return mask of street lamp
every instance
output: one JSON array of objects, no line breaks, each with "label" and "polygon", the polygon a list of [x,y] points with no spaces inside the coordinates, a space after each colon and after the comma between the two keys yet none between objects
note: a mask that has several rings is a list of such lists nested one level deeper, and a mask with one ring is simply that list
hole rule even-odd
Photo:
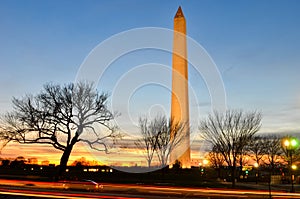
[{"label": "street lamp", "polygon": [[297,169],[296,168],[294,164],[293,166],[293,152],[298,148],[299,144],[298,144],[299,142],[297,138],[293,137],[288,137],[283,140],[283,144],[285,148],[287,153],[287,155],[288,159],[290,155],[290,167],[289,169],[291,173],[291,183],[292,189],[291,187],[291,192],[295,192],[294,187],[294,177],[293,170]]}]

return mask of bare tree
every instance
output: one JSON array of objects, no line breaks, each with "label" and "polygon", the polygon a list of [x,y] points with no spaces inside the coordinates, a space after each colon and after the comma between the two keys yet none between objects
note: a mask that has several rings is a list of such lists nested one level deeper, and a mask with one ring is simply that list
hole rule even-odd
[{"label": "bare tree", "polygon": [[[170,154],[173,149],[179,144],[182,139],[181,133],[184,127],[184,125],[177,123],[176,124],[170,120],[169,120],[164,116],[156,116],[153,120],[149,121],[146,119],[140,119],[140,125],[142,137],[137,144],[140,146],[144,146],[145,150],[147,154],[146,156],[149,166],[149,161],[153,159],[154,153],[156,154],[160,164],[163,167],[167,166]],[[171,132],[173,133],[172,138],[171,137]]]},{"label": "bare tree", "polygon": [[216,150],[216,147],[213,147],[211,151],[207,154],[207,158],[214,168],[218,168],[224,165],[225,161],[224,157],[221,153]]},{"label": "bare tree", "polygon": [[[239,164],[240,170],[239,170],[241,173],[243,166],[244,165],[248,164],[249,160],[249,152],[247,148],[247,145],[244,146],[246,147],[243,147],[237,156],[237,159]],[[249,143],[251,140],[250,138]]]},{"label": "bare tree", "polygon": [[221,167],[224,165],[225,161],[224,156],[218,151],[216,147],[212,147],[212,149],[208,154],[206,158],[207,158],[214,168],[216,168],[218,172],[218,178],[222,177],[221,176]]},{"label": "bare tree", "polygon": [[282,159],[283,153],[282,147],[281,144],[281,137],[276,135],[270,135],[265,137],[265,153],[268,159],[264,160],[264,163],[270,166],[272,174],[273,173],[277,164],[279,164]]},{"label": "bare tree", "polygon": [[222,154],[224,158],[227,165],[231,167],[232,186],[234,187],[235,183],[236,169],[238,161],[238,157],[243,151],[245,147],[251,139],[254,134],[260,129],[261,123],[261,114],[256,112],[245,113],[241,110],[237,111],[233,110],[229,110],[224,113],[219,113],[215,111],[213,115],[211,113],[206,120],[201,121],[199,128],[200,132],[204,139],[211,143],[212,146],[216,147],[215,149]]},{"label": "bare tree", "polygon": [[140,133],[141,131],[142,138],[138,139],[135,143],[135,145],[139,148],[144,150],[146,160],[149,168],[150,166],[156,150],[156,134],[155,136],[156,131],[152,131],[152,130],[153,129],[149,128],[149,123],[147,118],[140,118],[139,121]]},{"label": "bare tree", "polygon": [[[165,167],[168,163],[169,158],[171,153],[180,143],[184,138],[182,134],[182,132],[185,128],[185,124],[180,124],[182,123],[175,122],[171,119],[167,120],[166,117],[158,117],[153,120],[152,127],[153,131],[157,132],[156,136],[155,147],[158,158],[162,167]],[[171,138],[171,134],[172,132],[172,136]]]},{"label": "bare tree", "polygon": [[257,136],[253,137],[248,146],[249,147],[247,147],[250,153],[250,155],[259,166],[262,162],[262,158],[266,155],[267,151],[268,139],[266,137],[260,136]]},{"label": "bare tree", "polygon": [[109,141],[118,138],[120,135],[109,122],[115,117],[107,108],[106,104],[108,95],[103,93],[100,95],[91,83],[81,82],[76,84],[71,83],[63,86],[51,84],[46,84],[41,92],[36,95],[27,95],[21,99],[13,98],[13,111],[4,116],[1,134],[1,138],[5,140],[28,144],[46,144],[51,145],[56,149],[63,151],[60,161],[60,166],[59,175],[64,172],[71,153],[76,143],[81,142],[86,142],[92,149],[108,152],[109,143],[114,143]]},{"label": "bare tree", "polygon": [[263,164],[264,164],[263,158],[264,158],[267,152],[268,142],[267,144],[268,140],[265,136],[254,136],[247,147],[247,149],[249,152],[249,156],[255,161],[257,165],[254,167],[257,167],[256,174],[256,183],[258,183],[258,180],[260,175],[260,171],[259,166]]}]

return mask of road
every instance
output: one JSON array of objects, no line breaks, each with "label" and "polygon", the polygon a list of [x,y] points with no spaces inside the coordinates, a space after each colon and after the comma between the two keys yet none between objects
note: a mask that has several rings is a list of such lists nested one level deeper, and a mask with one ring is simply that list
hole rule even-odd
[{"label": "road", "polygon": [[[29,198],[62,198],[83,199],[81,198],[89,199],[93,199],[97,198],[104,199],[155,199],[169,198],[171,199],[184,198],[191,198],[189,199],[203,198],[269,198],[269,192],[265,190],[238,190],[228,189],[206,188],[189,188],[183,187],[138,185],[128,184],[110,184],[104,183],[104,189],[99,193],[94,193],[74,191],[66,191],[62,190],[61,183],[53,182],[40,182],[16,180],[0,180],[0,198],[18,198],[22,199]],[[277,192],[272,191],[272,198],[300,198],[300,193],[290,193],[275,191]]]}]

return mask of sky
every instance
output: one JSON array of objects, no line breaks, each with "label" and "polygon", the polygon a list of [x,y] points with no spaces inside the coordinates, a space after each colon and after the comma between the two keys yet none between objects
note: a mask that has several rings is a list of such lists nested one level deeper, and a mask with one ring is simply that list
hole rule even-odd
[{"label": "sky", "polygon": [[[104,41],[111,41],[114,35],[136,28],[154,27],[172,29],[174,16],[180,5],[186,18],[188,36],[201,45],[206,53],[210,56],[219,73],[225,90],[227,108],[249,111],[257,110],[263,114],[261,133],[300,133],[299,121],[300,99],[299,87],[300,71],[300,2],[296,0],[265,0],[225,1],[221,0],[159,1],[118,0],[106,1],[68,1],[48,0],[44,1],[32,0],[25,1],[9,0],[1,0],[0,5],[0,115],[12,110],[11,97],[20,97],[26,94],[39,92],[44,84],[50,82],[63,84],[75,81],[78,73],[91,52]],[[112,94],[111,101],[112,107],[121,114],[117,121],[123,131],[134,137],[138,135],[137,121],[140,116],[154,116],[158,113],[170,114],[170,76],[166,75],[171,66],[171,53],[156,49],[140,49],[121,56],[110,64],[97,85],[98,89]],[[192,129],[196,134],[199,120],[207,115],[213,108],[208,87],[215,85],[209,85],[190,63],[189,71],[191,123]],[[139,86],[136,90],[127,91],[131,81],[145,80],[152,77],[164,82],[169,86],[153,83]],[[35,154],[36,148],[25,147],[29,152],[17,145],[11,145],[2,151],[3,156],[11,156],[13,150],[19,149],[19,154]],[[122,42],[117,48],[122,48]],[[84,154],[77,152],[77,156]],[[98,55],[100,60],[104,57]]]}]

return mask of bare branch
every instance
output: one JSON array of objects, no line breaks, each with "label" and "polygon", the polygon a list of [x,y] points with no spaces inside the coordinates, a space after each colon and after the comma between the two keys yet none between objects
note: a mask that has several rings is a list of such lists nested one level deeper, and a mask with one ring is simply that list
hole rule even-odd
[{"label": "bare branch", "polygon": [[199,129],[203,138],[212,144],[211,145],[218,153],[222,154],[228,166],[232,167],[233,187],[234,185],[235,169],[239,161],[242,165],[242,158],[245,152],[245,148],[250,141],[256,132],[260,129],[261,123],[261,114],[256,112],[244,113],[240,110],[229,110],[222,114],[215,111],[213,115],[210,114],[206,120],[201,121]]},{"label": "bare branch", "polygon": [[[28,95],[20,99],[13,98],[13,111],[2,118],[3,125],[1,125],[0,138],[8,142],[13,141],[27,144],[34,143],[51,145],[55,148],[63,151],[60,164],[66,166],[68,160],[74,145],[79,141],[88,142],[92,149],[99,150],[95,147],[95,143],[104,146],[104,152],[108,149],[105,142],[109,139],[114,141],[120,136],[110,124],[110,122],[115,117],[108,109],[106,105],[108,95],[104,93],[99,94],[91,83],[85,82],[78,82],[80,83],[63,85],[46,84],[41,92],[35,96]],[[106,128],[112,132],[103,135],[95,129],[95,125],[99,125]],[[92,137],[95,137],[91,140],[88,140]]]}]

